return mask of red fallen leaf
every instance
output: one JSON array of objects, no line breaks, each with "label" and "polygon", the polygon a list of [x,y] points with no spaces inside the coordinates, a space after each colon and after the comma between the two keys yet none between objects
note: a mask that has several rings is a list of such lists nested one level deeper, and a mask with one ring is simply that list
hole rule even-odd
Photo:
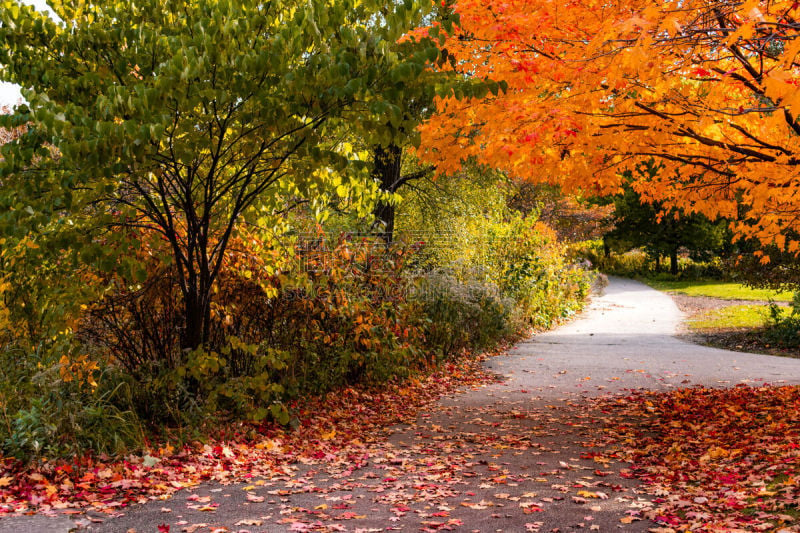
[{"label": "red fallen leaf", "polygon": [[158,533],[170,533],[170,526],[165,524],[157,525]]}]

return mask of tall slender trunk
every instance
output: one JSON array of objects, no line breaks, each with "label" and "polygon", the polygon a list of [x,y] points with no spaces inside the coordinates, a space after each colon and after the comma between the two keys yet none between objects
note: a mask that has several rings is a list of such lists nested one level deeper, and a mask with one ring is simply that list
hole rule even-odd
[{"label": "tall slender trunk", "polygon": [[[381,191],[391,193],[395,193],[401,182],[402,148],[393,143],[385,147],[376,145],[373,149],[373,165],[372,176],[377,182]],[[378,234],[388,243],[392,243],[395,226],[395,217],[396,213],[395,206],[389,202],[378,201],[373,210],[373,214],[382,227]]]},{"label": "tall slender trunk", "polygon": [[670,273],[674,275],[678,275],[678,252],[677,248],[673,248],[670,252]]}]

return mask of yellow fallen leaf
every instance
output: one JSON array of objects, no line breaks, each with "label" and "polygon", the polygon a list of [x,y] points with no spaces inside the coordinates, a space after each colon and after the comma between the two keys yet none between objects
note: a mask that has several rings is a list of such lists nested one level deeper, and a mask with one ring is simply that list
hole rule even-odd
[{"label": "yellow fallen leaf", "polygon": [[263,449],[267,451],[271,451],[276,450],[280,451],[282,447],[281,441],[277,440],[267,439],[255,445],[255,448],[259,449]]}]

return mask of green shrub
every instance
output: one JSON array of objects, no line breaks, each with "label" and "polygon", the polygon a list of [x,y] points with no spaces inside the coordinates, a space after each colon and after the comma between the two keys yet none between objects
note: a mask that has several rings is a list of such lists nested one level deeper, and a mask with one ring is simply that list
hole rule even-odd
[{"label": "green shrub", "polygon": [[621,253],[610,251],[606,252],[602,240],[578,242],[570,246],[569,255],[577,260],[585,260],[589,262],[592,268],[607,274],[624,277],[634,277],[651,272],[654,264],[651,259],[644,251],[636,249]]},{"label": "green shrub", "polygon": [[511,216],[507,221],[492,226],[486,253],[487,273],[489,280],[497,284],[502,295],[513,300],[521,316],[534,328],[548,328],[582,308],[590,289],[591,276],[586,270],[567,261],[566,247],[557,241],[555,233],[546,225],[537,221],[534,217]]},{"label": "green shrub", "polygon": [[71,359],[65,355],[58,364],[46,366],[41,363],[41,353],[23,353],[19,350],[6,349],[1,354],[0,394],[4,420],[0,432],[3,454],[22,460],[29,460],[41,457],[71,456],[91,450],[100,453],[123,453],[142,444],[142,431],[140,421],[134,412],[121,406],[130,404],[130,390],[111,367],[101,368],[86,357]]},{"label": "green shrub", "polygon": [[789,310],[774,303],[770,303],[767,323],[767,327],[764,332],[764,338],[766,342],[777,346],[789,348],[795,348],[800,347],[800,291],[794,292],[794,295]]},{"label": "green shrub", "polygon": [[413,298],[420,303],[425,320],[425,348],[433,352],[440,359],[448,358],[465,350],[480,350],[490,347],[501,339],[515,333],[516,328],[513,319],[515,303],[512,299],[502,297],[497,287],[493,284],[474,280],[463,282],[448,274],[440,272],[430,272],[418,280]]},{"label": "green shrub", "polygon": [[218,281],[211,317],[212,333],[203,348],[182,350],[179,327],[183,323],[181,293],[170,270],[143,258],[147,278],[140,283],[100,274],[95,281],[107,287],[105,295],[70,320],[70,328],[37,344],[5,333],[0,354],[0,402],[4,419],[0,436],[4,453],[21,459],[75,455],[87,451],[118,454],[141,445],[144,434],[162,431],[197,436],[198,428],[232,419],[290,421],[287,405],[295,398],[358,383],[376,384],[403,377],[465,351],[484,350],[530,326],[545,327],[579,309],[588,290],[588,273],[567,263],[552,231],[531,219],[511,215],[505,222],[488,222],[480,227],[478,243],[466,238],[445,250],[452,261],[443,266],[440,250],[423,249],[417,244],[388,246],[380,240],[342,235],[333,238],[320,235],[296,247],[294,255],[273,249],[252,235],[234,240]]}]

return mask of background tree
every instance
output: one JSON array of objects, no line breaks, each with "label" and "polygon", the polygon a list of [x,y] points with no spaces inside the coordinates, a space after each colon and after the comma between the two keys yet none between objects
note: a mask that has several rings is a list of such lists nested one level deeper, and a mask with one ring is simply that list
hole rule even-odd
[{"label": "background tree", "polygon": [[556,232],[560,240],[572,243],[600,238],[613,227],[612,217],[613,205],[594,202],[590,199],[563,192],[560,187],[523,180],[514,180],[513,193],[508,202],[511,208],[527,215],[532,213]]},{"label": "background tree", "polygon": [[708,218],[700,214],[686,215],[674,209],[665,209],[661,202],[651,203],[644,202],[631,186],[624,186],[624,192],[611,198],[615,209],[613,219],[614,228],[603,237],[606,245],[643,248],[656,260],[656,271],[660,270],[660,261],[662,256],[668,256],[670,274],[677,275],[679,270],[678,258],[680,249],[686,249],[692,258],[698,260],[706,260],[721,253],[730,240],[726,221],[711,222]]},{"label": "background tree", "polygon": [[[443,68],[453,59],[444,48],[436,57],[430,68],[415,79],[399,85],[392,94],[392,111],[400,121],[399,126],[387,131],[388,135],[379,139],[371,147],[372,176],[379,189],[383,194],[376,203],[373,212],[375,224],[386,241],[391,242],[394,234],[397,198],[395,194],[406,186],[433,174],[435,167],[419,161],[410,149],[419,145],[420,140],[418,126],[435,111],[434,101],[437,96],[444,94],[459,98],[479,98],[489,93],[496,94],[501,90],[499,84],[490,80],[461,75],[448,68]],[[433,9],[425,18],[425,24],[433,24],[447,32],[452,32],[457,19],[452,9],[452,2],[434,3]],[[413,41],[402,40],[395,45],[400,53],[409,45],[413,45]]]},{"label": "background tree", "polygon": [[[765,288],[782,291],[792,291],[796,293],[800,287],[800,260],[795,254],[779,250],[775,247],[764,248],[756,241],[750,241],[738,242],[736,252],[725,259],[726,270],[730,273],[731,278],[753,287],[760,288]],[[766,263],[762,262],[760,257],[766,253],[771,260]]]}]

